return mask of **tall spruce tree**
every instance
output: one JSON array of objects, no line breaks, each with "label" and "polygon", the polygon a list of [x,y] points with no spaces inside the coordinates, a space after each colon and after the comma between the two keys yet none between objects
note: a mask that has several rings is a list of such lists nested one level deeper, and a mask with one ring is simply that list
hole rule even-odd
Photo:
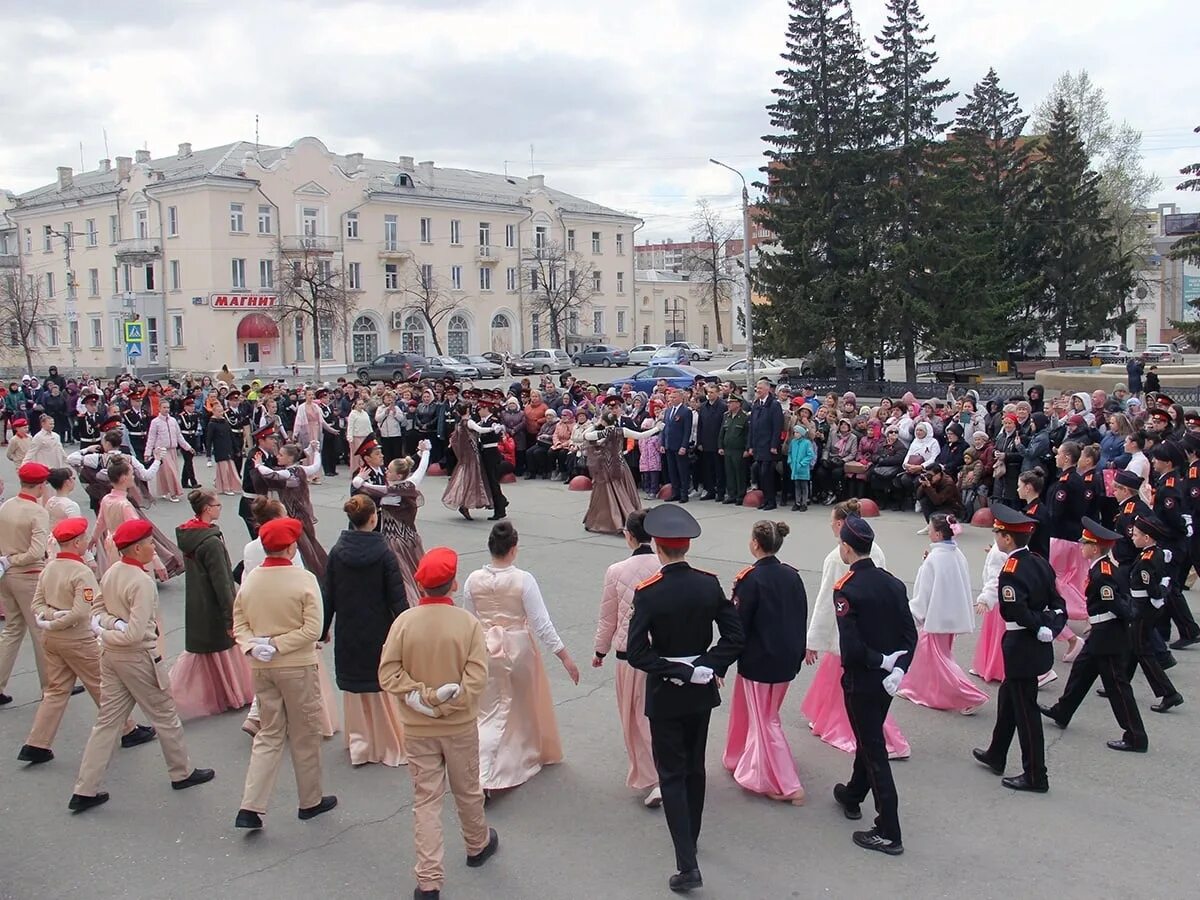
[{"label": "tall spruce tree", "polygon": [[882,196],[880,206],[887,223],[884,235],[885,313],[896,331],[898,348],[904,357],[907,380],[916,379],[916,352],[938,319],[946,293],[940,272],[940,230],[946,226],[944,216],[952,210],[937,201],[944,150],[937,142],[947,123],[938,120],[939,110],[958,95],[946,90],[950,81],[931,76],[938,61],[931,34],[916,0],[887,0],[887,22],[877,39],[878,49],[871,73],[878,89],[882,133],[881,176],[877,183]]},{"label": "tall spruce tree", "polygon": [[775,133],[768,136],[766,197],[760,219],[778,237],[770,252],[763,253],[754,277],[770,302],[756,309],[756,331],[765,351],[791,356],[826,347],[833,348],[838,380],[846,379],[845,350],[862,346],[877,316],[873,248],[875,228],[869,197],[877,132],[877,107],[870,88],[862,43],[846,0],[792,0],[781,86],[773,90],[776,100],[767,107]]}]

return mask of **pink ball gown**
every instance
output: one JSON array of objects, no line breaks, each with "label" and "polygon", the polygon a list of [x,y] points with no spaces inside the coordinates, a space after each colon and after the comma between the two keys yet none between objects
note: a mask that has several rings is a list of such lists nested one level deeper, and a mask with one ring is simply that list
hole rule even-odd
[{"label": "pink ball gown", "polygon": [[778,799],[803,800],[804,793],[790,746],[784,733],[780,718],[780,710],[791,682],[771,683],[756,682],[744,678],[739,674],[735,679],[723,764],[732,774],[736,782],[744,789]]}]

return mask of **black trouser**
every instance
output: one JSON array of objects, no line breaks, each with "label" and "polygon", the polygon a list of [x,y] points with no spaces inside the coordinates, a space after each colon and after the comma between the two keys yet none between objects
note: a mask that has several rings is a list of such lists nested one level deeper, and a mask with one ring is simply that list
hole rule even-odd
[{"label": "black trouser", "polygon": [[664,811],[675,849],[677,869],[682,872],[697,869],[696,844],[701,828],[706,786],[705,757],[710,711],[676,718],[653,718],[649,719],[653,754],[659,778]]},{"label": "black trouser", "polygon": [[481,459],[483,474],[492,498],[492,506],[494,514],[497,518],[505,516],[508,502],[502,491],[500,480],[501,455],[496,447],[484,447],[481,452]]},{"label": "black trouser", "polygon": [[239,502],[238,515],[245,523],[250,536],[251,540],[257,539],[259,528],[252,515],[251,510],[252,499],[242,495]]},{"label": "black trouser", "polygon": [[1045,764],[1044,739],[1041,717],[1037,702],[1038,681],[1037,676],[1016,678],[1007,678],[1001,683],[997,697],[997,718],[990,745],[986,752],[987,757],[999,766],[1004,767],[1015,730],[1020,745],[1023,771],[1030,782],[1036,785],[1047,784],[1047,772]]},{"label": "black trouser", "polygon": [[668,451],[664,449],[668,478],[672,487],[673,495],[671,499],[681,502],[688,502],[691,487],[691,464],[686,452],[681,455],[677,449]]},{"label": "black trouser", "polygon": [[1134,747],[1147,747],[1148,739],[1131,686],[1126,653],[1091,653],[1091,642],[1087,642],[1072,666],[1064,692],[1051,709],[1054,718],[1063,725],[1067,725],[1085,698],[1097,678],[1099,678],[1118,724],[1123,730],[1123,740]]},{"label": "black trouser", "polygon": [[1166,613],[1159,621],[1158,628],[1164,639],[1169,641],[1172,622],[1178,631],[1180,638],[1192,639],[1200,637],[1200,624],[1197,623],[1183,594],[1187,573],[1190,568],[1193,553],[1191,544],[1194,539],[1187,539],[1172,547],[1173,557],[1168,569],[1172,581],[1167,594]]},{"label": "black trouser", "polygon": [[53,416],[54,422],[54,432],[59,436],[62,443],[68,445],[71,441],[71,430],[68,418],[65,416]]},{"label": "black trouser", "polygon": [[146,433],[137,435],[129,434],[128,438],[133,457],[140,462],[145,462],[144,458],[146,441]]},{"label": "black trouser", "polygon": [[186,488],[195,488],[199,487],[194,470],[194,454],[190,453],[185,450],[181,450],[182,460],[181,477],[181,485]]},{"label": "black trouser", "polygon": [[1131,624],[1131,638],[1133,645],[1133,653],[1126,667],[1131,679],[1139,664],[1154,695],[1161,698],[1176,694],[1176,689],[1160,663],[1152,642],[1152,634],[1159,619],[1164,617],[1162,610],[1155,610],[1151,607],[1140,612],[1138,616]]},{"label": "black trouser", "polygon": [[775,471],[774,465],[776,461],[775,457],[769,454],[761,458],[756,454],[754,458],[753,469],[753,478],[757,486],[763,495],[763,504],[772,506],[776,504]]},{"label": "black trouser", "polygon": [[381,437],[382,448],[384,453],[385,465],[405,454],[406,450],[405,443],[405,437],[401,436]]},{"label": "black trouser", "polygon": [[894,501],[897,477],[895,474],[882,474],[872,471],[869,476],[870,484],[870,493],[881,506],[890,506]]},{"label": "black trouser", "polygon": [[544,474],[548,474],[550,461],[548,445],[539,442],[529,448],[526,453],[527,475],[532,477]]},{"label": "black trouser", "polygon": [[441,460],[441,465],[445,474],[451,476],[458,463],[457,455],[451,446],[447,445],[443,453]]},{"label": "black trouser", "polygon": [[883,730],[892,699],[882,688],[877,692],[858,692],[844,691],[845,706],[856,743],[852,774],[847,786],[849,797],[853,802],[862,803],[868,792],[873,793],[876,812],[875,828],[882,837],[898,842],[902,841],[898,813],[898,796],[890,766]]},{"label": "black trouser", "polygon": [[321,449],[321,457],[324,475],[333,477],[337,475],[336,468],[340,451],[340,434],[324,432],[322,440]]}]

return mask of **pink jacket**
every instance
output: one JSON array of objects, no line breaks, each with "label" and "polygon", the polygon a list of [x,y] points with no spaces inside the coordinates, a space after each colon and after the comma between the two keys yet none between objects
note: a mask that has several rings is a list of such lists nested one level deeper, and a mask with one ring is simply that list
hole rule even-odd
[{"label": "pink jacket", "polygon": [[647,552],[640,551],[628,558],[611,565],[606,572],[594,648],[595,652],[605,654],[612,650],[623,653],[626,649],[628,628],[632,610],[632,600],[637,585],[659,572],[661,565],[655,553],[651,550]]},{"label": "pink jacket", "polygon": [[159,415],[151,419],[147,434],[145,449],[145,460],[151,460],[153,451],[161,447],[168,449],[184,449],[191,453],[195,451],[182,435],[178,422],[175,418],[169,417],[165,420]]}]

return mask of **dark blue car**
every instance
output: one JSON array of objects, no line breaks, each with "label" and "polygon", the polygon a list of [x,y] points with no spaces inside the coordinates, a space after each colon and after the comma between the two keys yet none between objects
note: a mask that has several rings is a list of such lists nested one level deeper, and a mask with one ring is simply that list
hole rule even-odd
[{"label": "dark blue car", "polygon": [[706,377],[706,373],[696,368],[685,365],[654,365],[645,368],[631,376],[616,379],[611,383],[618,388],[627,383],[631,385],[632,391],[651,393],[659,379],[665,379],[668,385],[679,388],[692,387],[697,376]]}]

